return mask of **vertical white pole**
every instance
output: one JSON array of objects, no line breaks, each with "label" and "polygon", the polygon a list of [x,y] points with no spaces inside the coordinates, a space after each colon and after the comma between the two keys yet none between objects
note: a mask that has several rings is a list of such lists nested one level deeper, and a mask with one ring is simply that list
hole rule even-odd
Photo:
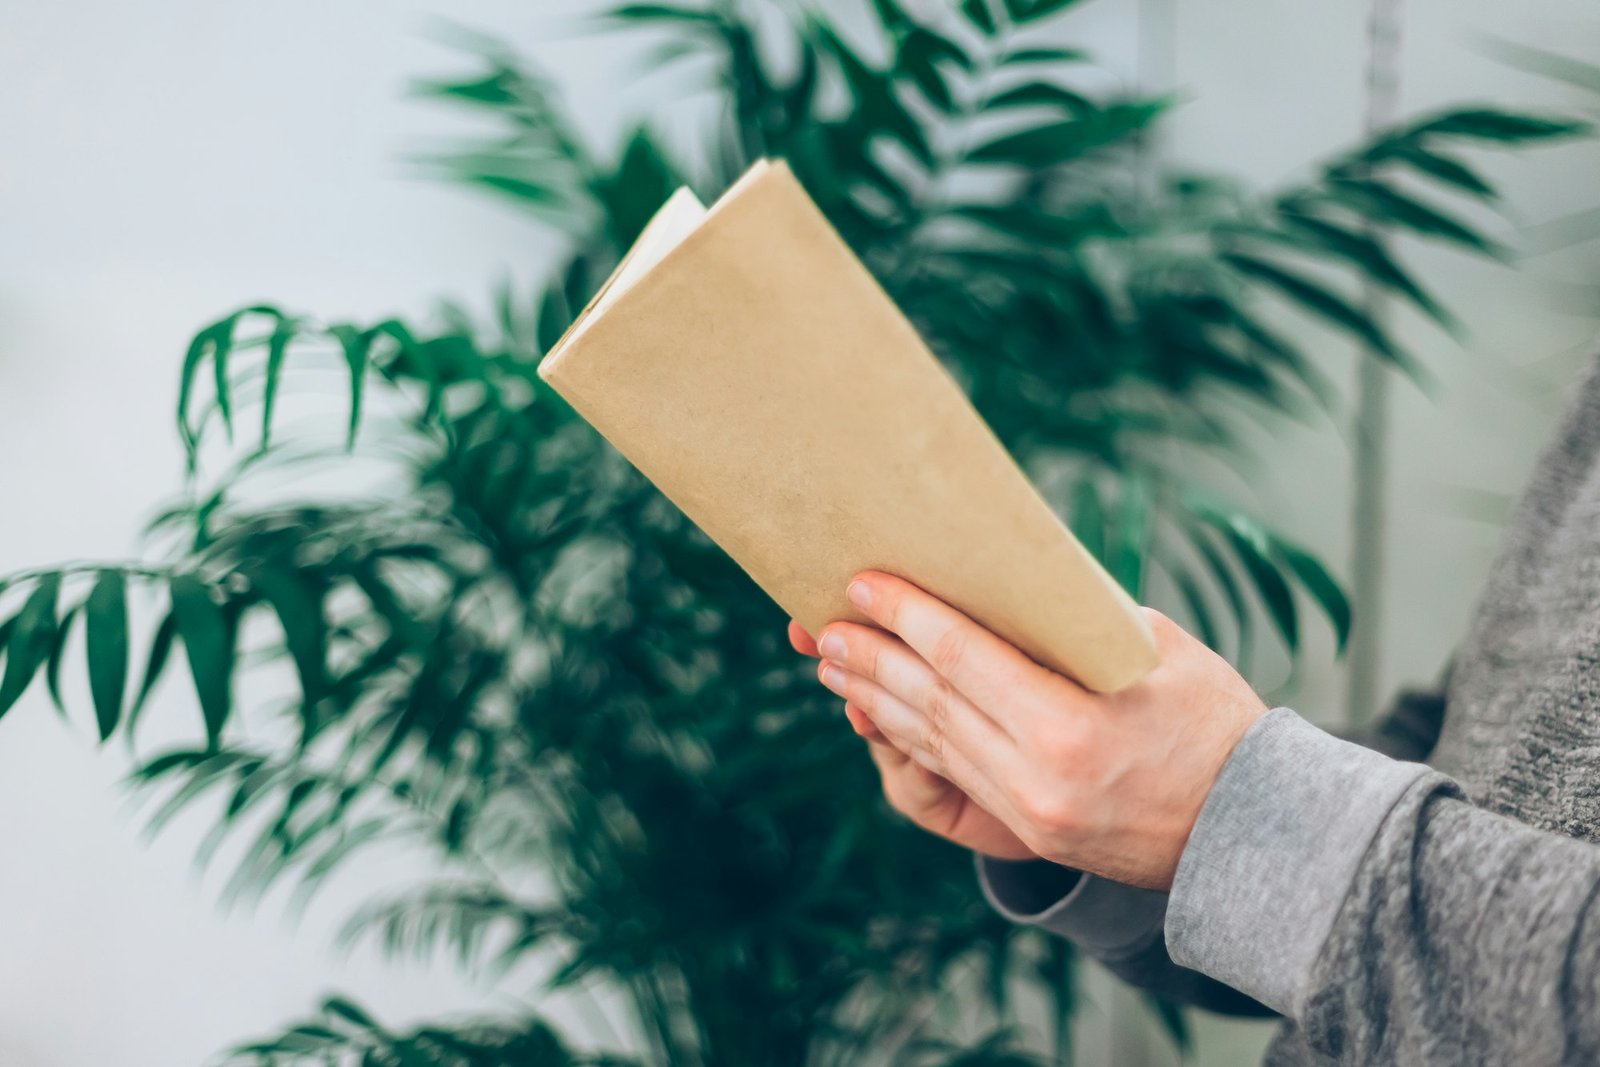
[{"label": "vertical white pole", "polygon": [[[1347,724],[1354,726],[1366,721],[1376,710],[1382,655],[1382,609],[1386,551],[1390,373],[1375,352],[1363,353],[1358,370],[1358,395],[1353,427],[1354,451],[1351,578],[1354,624],[1349,647],[1346,710]],[[1372,0],[1369,18],[1365,126],[1369,134],[1391,123],[1396,116],[1401,78],[1400,46],[1402,19],[1402,0]],[[1385,297],[1374,287],[1368,286],[1365,303],[1368,313],[1381,320],[1385,313]]]}]

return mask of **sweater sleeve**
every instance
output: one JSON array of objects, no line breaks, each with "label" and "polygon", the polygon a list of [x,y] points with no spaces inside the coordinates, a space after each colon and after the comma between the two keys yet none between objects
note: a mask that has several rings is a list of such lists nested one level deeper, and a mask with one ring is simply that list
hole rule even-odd
[{"label": "sweater sleeve", "polygon": [[1035,925],[1068,940],[1127,983],[1169,1001],[1191,1005],[1222,1014],[1246,1016],[1270,1016],[1275,1013],[1250,998],[1194,970],[1173,964],[1162,935],[1168,894],[1133,887],[1066,868],[1043,860],[1013,861],[977,856],[978,879],[990,904],[1013,922]]},{"label": "sweater sleeve", "polygon": [[1280,708],[1255,725],[1232,755],[1201,811],[1168,902],[1164,939],[1175,964],[1202,971],[1292,1018],[1312,1047],[1337,1063],[1582,1064],[1600,1062],[1600,847],[1534,828],[1470,805],[1452,780],[1419,764],[1403,763],[1330,736]]},{"label": "sweater sleeve", "polygon": [[[1275,1013],[1255,1000],[1207,976],[1171,961],[1164,936],[1168,895],[1131,887],[1039,860],[1012,862],[978,855],[976,862],[980,885],[989,903],[1013,922],[1037,925],[1070,941],[1128,983],[1169,1000],[1224,1014],[1267,1017]],[[1445,713],[1444,681],[1436,688],[1404,691],[1383,716],[1358,738],[1361,744],[1399,759],[1424,760],[1435,744]]]}]

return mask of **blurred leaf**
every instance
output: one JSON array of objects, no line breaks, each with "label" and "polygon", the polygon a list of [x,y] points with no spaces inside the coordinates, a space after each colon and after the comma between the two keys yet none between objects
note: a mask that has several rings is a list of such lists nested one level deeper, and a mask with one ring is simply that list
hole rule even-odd
[{"label": "blurred leaf", "polygon": [[1490,108],[1452,110],[1432,119],[1413,125],[1412,130],[1418,135],[1476,139],[1507,144],[1571,137],[1588,132],[1588,124],[1563,118],[1553,118],[1521,114]]},{"label": "blurred leaf", "polygon": [[234,664],[233,629],[231,623],[213,598],[210,587],[193,574],[176,574],[170,581],[172,613],[176,622],[177,634],[183,642],[205,722],[207,736],[213,748],[219,743],[222,729],[231,709],[231,681]]},{"label": "blurred leaf", "polygon": [[606,14],[611,18],[623,21],[711,23],[718,21],[718,15],[713,11],[688,6],[653,3],[629,3],[610,9]]},{"label": "blurred leaf", "polygon": [[124,722],[124,731],[131,740],[136,723],[164,670],[177,634],[176,615],[169,611],[163,618],[153,636],[139,690]]},{"label": "blurred leaf", "polygon": [[1264,282],[1297,304],[1364,342],[1375,351],[1395,363],[1408,366],[1408,362],[1379,325],[1340,296],[1307,278],[1258,258],[1240,253],[1224,253],[1223,260],[1245,276]]},{"label": "blurred leaf", "polygon": [[1102,562],[1107,562],[1106,537],[1106,513],[1097,487],[1091,478],[1085,476],[1075,483],[1072,497],[1071,526],[1073,532],[1091,555]]},{"label": "blurred leaf", "polygon": [[1005,0],[1005,7],[1010,18],[1019,25],[1037,21],[1059,13],[1069,7],[1074,6],[1082,0]]},{"label": "blurred leaf", "polygon": [[1083,50],[1071,48],[1047,47],[1031,47],[1013,50],[1002,55],[1002,64],[1013,65],[1043,63],[1075,63],[1082,62],[1090,58],[1090,54]]},{"label": "blurred leaf", "polygon": [[1182,1058],[1188,1059],[1194,1049],[1193,1036],[1185,1013],[1181,1005],[1154,995],[1146,994],[1145,1001],[1157,1018]]},{"label": "blurred leaf", "polygon": [[32,592],[18,613],[10,622],[5,647],[5,669],[0,678],[0,717],[10,710],[21,697],[38,671],[47,661],[56,631],[56,606],[62,578],[58,572],[50,572],[38,579]]},{"label": "blurred leaf", "polygon": [[302,689],[302,710],[306,735],[315,735],[318,724],[314,708],[325,692],[327,684],[324,654],[327,638],[321,591],[313,574],[277,567],[264,567],[252,573],[252,582],[276,613],[285,638],[285,645],[296,667]]},{"label": "blurred leaf", "polygon": [[1322,608],[1333,624],[1338,653],[1343,654],[1346,648],[1352,624],[1352,612],[1344,591],[1318,560],[1305,551],[1275,537],[1272,543],[1275,550],[1285,561],[1300,583]]},{"label": "blurred leaf", "polygon": [[[69,609],[62,614],[58,623],[46,664],[47,687],[53,704],[59,714],[65,717],[66,709],[61,691],[60,674],[67,644],[69,640],[73,624],[84,606],[80,604]],[[0,632],[0,650],[4,649],[6,638],[4,634]]]},{"label": "blurred leaf", "polygon": [[1073,113],[1084,113],[1093,110],[1093,103],[1082,94],[1059,85],[1043,82],[1028,82],[997,94],[990,99],[986,106],[991,109],[1032,106],[1057,107]]},{"label": "blurred leaf", "polygon": [[289,347],[296,333],[296,324],[288,318],[281,318],[275,326],[268,342],[268,354],[264,369],[263,388],[261,448],[266,449],[269,445],[281,378]]},{"label": "blurred leaf", "polygon": [[1398,149],[1391,158],[1406,163],[1421,173],[1463,192],[1487,200],[1495,200],[1499,196],[1494,187],[1472,169],[1458,160],[1413,144],[1408,144]]},{"label": "blurred leaf", "polygon": [[112,735],[121,719],[127,675],[129,650],[126,578],[120,570],[107,569],[101,571],[85,604],[86,640],[89,680],[100,738],[103,742]]},{"label": "blurred leaf", "polygon": [[1447,330],[1458,331],[1459,324],[1442,305],[1405,271],[1376,237],[1346,229],[1311,215],[1290,211],[1281,215],[1290,244],[1296,243],[1296,238],[1347,262],[1358,269],[1371,281],[1403,296]]},{"label": "blurred leaf", "polygon": [[1377,180],[1342,178],[1335,180],[1330,192],[1332,196],[1361,212],[1378,224],[1390,224],[1408,229],[1420,235],[1447,241],[1502,260],[1509,258],[1507,250],[1467,225],[1420,201]]},{"label": "blurred leaf", "polygon": [[969,23],[986,35],[993,35],[998,27],[990,8],[988,0],[961,0],[960,11]]},{"label": "blurred leaf", "polygon": [[1031,127],[994,139],[974,149],[968,158],[974,163],[993,163],[1037,167],[1059,165],[1111,144],[1116,143],[1145,128],[1170,105],[1167,100],[1114,104],[1082,117]]}]

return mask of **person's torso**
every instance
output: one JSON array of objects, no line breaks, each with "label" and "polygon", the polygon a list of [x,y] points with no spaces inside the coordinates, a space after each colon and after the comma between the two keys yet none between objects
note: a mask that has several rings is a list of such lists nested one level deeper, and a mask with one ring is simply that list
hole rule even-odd
[{"label": "person's torso", "polygon": [[1578,383],[1578,395],[1543,458],[1518,511],[1450,675],[1443,729],[1429,764],[1459,780],[1474,802],[1533,826],[1592,841],[1600,840],[1600,362],[1598,358]]}]

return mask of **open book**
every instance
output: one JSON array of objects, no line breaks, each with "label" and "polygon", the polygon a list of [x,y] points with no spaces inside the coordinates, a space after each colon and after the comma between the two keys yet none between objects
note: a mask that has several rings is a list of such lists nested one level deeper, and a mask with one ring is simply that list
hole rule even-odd
[{"label": "open book", "polygon": [[915,330],[825,219],[784,163],[762,161],[707,210],[686,188],[669,198],[599,293],[540,364],[538,373],[811,634],[835,619],[865,620],[843,595],[851,575],[868,568],[898,574],[943,599],[1046,665],[1096,690],[1113,691],[1141,678],[1157,662],[1152,636],[1136,604],[1062,525]]}]

